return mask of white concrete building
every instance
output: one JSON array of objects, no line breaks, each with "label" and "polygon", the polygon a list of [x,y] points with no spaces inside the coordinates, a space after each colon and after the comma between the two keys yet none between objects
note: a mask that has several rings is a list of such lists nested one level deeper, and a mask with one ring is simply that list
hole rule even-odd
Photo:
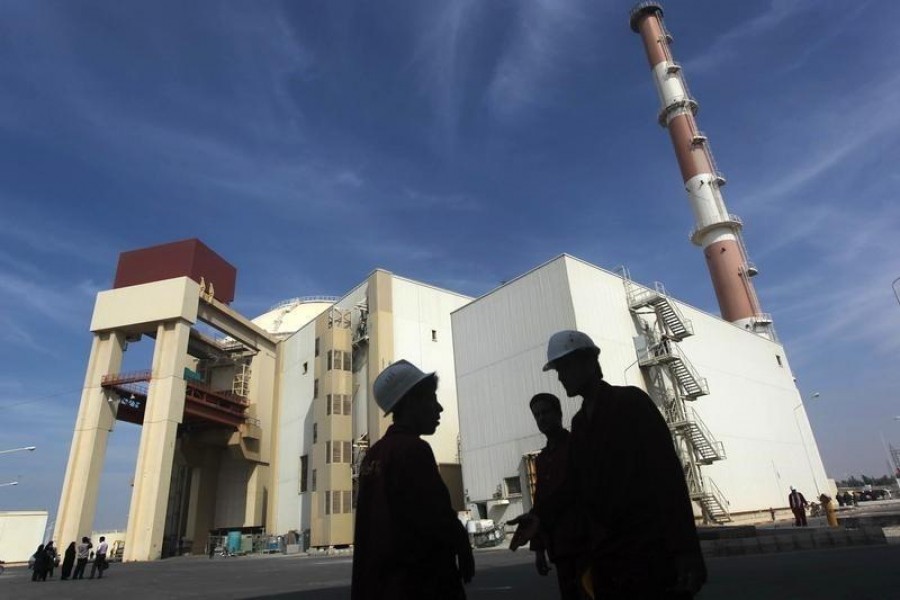
[{"label": "white concrete building", "polygon": [[[537,430],[527,404],[533,393],[550,392],[560,397],[567,428],[581,399],[567,399],[553,372],[542,372],[548,336],[561,329],[578,329],[589,334],[601,349],[600,361],[606,380],[615,385],[635,385],[648,391],[668,421],[685,468],[697,515],[718,523],[774,507],[784,507],[791,484],[810,497],[831,489],[782,345],[666,296],[663,292],[638,286],[622,277],[564,254],[455,311],[452,320],[457,376],[463,479],[468,503],[478,505],[482,515],[503,522],[530,508],[527,455],[543,448],[544,440]],[[648,494],[652,492],[653,481],[646,481]]]},{"label": "white concrete building", "polygon": [[49,514],[45,511],[0,511],[0,559],[8,563],[22,563],[27,562],[37,549],[38,545],[46,543],[45,532]]},{"label": "white concrete building", "polygon": [[437,433],[425,439],[431,444],[443,478],[461,509],[463,500],[458,453],[458,427],[450,313],[469,302],[471,298],[377,270],[366,280],[283,341],[280,348],[278,411],[273,485],[275,492],[273,532],[310,530],[310,545],[321,547],[352,544],[355,471],[366,448],[379,439],[390,423],[375,405],[371,386],[380,371],[402,357],[427,371],[436,371],[440,377],[438,398],[444,409]]}]

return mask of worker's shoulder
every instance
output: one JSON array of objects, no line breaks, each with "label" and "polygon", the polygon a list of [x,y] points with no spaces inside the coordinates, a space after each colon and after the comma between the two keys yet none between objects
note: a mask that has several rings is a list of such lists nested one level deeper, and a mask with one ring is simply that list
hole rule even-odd
[{"label": "worker's shoulder", "polygon": [[652,404],[652,401],[647,393],[642,389],[635,386],[611,386],[614,391],[613,397],[620,403],[632,405],[639,405],[648,403]]},{"label": "worker's shoulder", "polygon": [[372,446],[372,450],[378,448],[379,452],[398,453],[402,455],[409,453],[431,453],[430,445],[418,435],[404,431],[391,431]]}]

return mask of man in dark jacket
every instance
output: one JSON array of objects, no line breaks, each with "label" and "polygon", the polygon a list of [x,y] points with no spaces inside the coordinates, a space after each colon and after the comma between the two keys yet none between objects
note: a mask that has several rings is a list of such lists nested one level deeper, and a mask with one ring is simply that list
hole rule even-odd
[{"label": "man in dark jacket", "polygon": [[[582,396],[582,407],[573,418],[570,440],[570,475],[573,480],[576,505],[587,518],[591,549],[585,559],[596,598],[634,599],[691,598],[706,581],[706,573],[682,466],[678,458],[666,423],[648,395],[638,388],[613,386],[606,382],[597,359],[600,351],[587,334],[572,330],[557,332],[549,339],[546,370],[556,370],[559,380],[569,397]],[[622,490],[637,490],[652,484],[653,493],[618,493]]]},{"label": "man in dark jacket", "polygon": [[461,600],[465,598],[463,582],[469,583],[474,573],[474,561],[466,532],[453,509],[447,488],[440,476],[431,448],[420,436],[433,434],[438,426],[443,409],[436,399],[437,377],[435,373],[425,373],[407,361],[401,359],[385,369],[374,382],[375,403],[387,414],[393,413],[393,422],[382,438],[369,449],[361,465],[356,515],[351,600]]},{"label": "man in dark jacket", "polygon": [[789,506],[795,518],[795,527],[804,527],[808,525],[806,513],[806,509],[808,503],[802,493],[801,493],[791,486],[789,497],[788,495]]},{"label": "man in dark jacket", "polygon": [[[570,433],[562,425],[562,413],[559,399],[554,394],[540,393],[531,398],[530,408],[540,432],[546,436],[547,443],[535,460],[536,484],[533,512],[539,518],[539,530],[531,541],[530,549],[535,552],[535,565],[539,574],[547,575],[550,569],[547,563],[548,558],[556,567],[561,600],[579,600],[582,596],[577,563],[579,556],[585,553],[587,539],[574,505],[572,483],[568,475],[569,465]],[[515,524],[521,521],[514,518],[510,523]]]}]

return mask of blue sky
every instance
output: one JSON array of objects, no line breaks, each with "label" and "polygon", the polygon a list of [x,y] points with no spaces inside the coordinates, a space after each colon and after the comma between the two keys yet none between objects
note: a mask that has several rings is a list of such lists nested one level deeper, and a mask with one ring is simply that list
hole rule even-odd
[{"label": "blue sky", "polygon": [[[110,287],[119,251],[197,236],[239,268],[236,309],[254,316],[283,298],[312,294],[342,294],[376,267],[476,296],[564,251],[609,269],[625,263],[639,282],[663,281],[674,295],[712,313],[718,311],[701,252],[686,240],[692,222],[667,133],[656,124],[657,100],[639,38],[627,26],[629,3],[593,0],[316,2],[61,2],[13,0],[0,3],[0,319],[0,449],[36,443],[36,453],[0,456],[0,482],[18,479],[20,486],[0,488],[2,509],[45,508],[55,513],[90,344],[89,323],[95,292]],[[729,181],[724,193],[730,210],[744,218],[746,243],[762,274],[755,280],[764,308],[773,314],[803,395],[821,394],[807,407],[830,477],[887,471],[880,435],[899,446],[900,310],[890,282],[900,275],[898,143],[900,91],[895,24],[900,18],[900,4],[787,0],[728,2],[667,2],[667,24],[676,37],[674,51],[701,106],[698,118]],[[96,526],[124,527],[139,429],[120,423],[111,439]],[[140,369],[140,353],[129,353],[130,366]]]}]

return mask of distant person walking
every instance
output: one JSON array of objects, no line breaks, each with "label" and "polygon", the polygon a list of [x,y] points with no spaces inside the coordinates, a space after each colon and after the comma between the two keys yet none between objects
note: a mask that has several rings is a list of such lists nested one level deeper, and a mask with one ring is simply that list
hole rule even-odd
[{"label": "distant person walking", "polygon": [[46,543],[45,550],[47,554],[48,561],[47,572],[49,577],[52,579],[55,568],[58,563],[58,553],[54,545],[52,539]]},{"label": "distant person walking", "polygon": [[[580,559],[585,566],[585,586],[593,598],[651,600],[692,598],[706,582],[707,574],[694,521],[693,511],[684,476],[668,427],[659,411],[647,394],[638,388],[613,386],[605,381],[598,360],[600,350],[587,334],[579,331],[569,330],[555,333],[548,342],[546,371],[553,369],[569,397],[582,396],[583,403],[571,422],[569,473],[573,480],[576,506],[588,519],[586,529],[590,537],[589,552]],[[647,482],[653,482],[653,493],[640,493]]]},{"label": "distant person walking", "polygon": [[[538,517],[538,531],[531,539],[530,549],[535,552],[535,566],[539,574],[545,577],[549,572],[548,558],[555,565],[561,600],[578,600],[583,598],[578,570],[578,557],[586,553],[588,540],[575,506],[572,482],[568,474],[569,466],[570,433],[562,425],[562,412],[559,399],[553,394],[539,393],[530,400],[530,409],[540,432],[546,436],[547,443],[535,460],[536,486],[532,514]],[[514,551],[524,540],[524,535],[517,530],[510,547]],[[520,524],[523,530],[528,528],[528,516],[511,520],[509,524]]]},{"label": "distant person walking", "polygon": [[48,556],[44,544],[40,544],[32,557],[34,559],[32,569],[32,581],[46,581],[48,569]]},{"label": "distant person walking", "polygon": [[77,555],[76,565],[72,580],[83,579],[83,578],[92,545],[89,538],[85,536],[77,547],[76,551]]},{"label": "distant person walking", "polygon": [[76,555],[76,546],[74,541],[69,544],[64,553],[64,558],[62,563],[61,576],[61,580],[67,580],[71,575],[75,563]]},{"label": "distant person walking", "polygon": [[94,560],[89,578],[93,579],[96,573],[98,579],[103,577],[103,572],[108,566],[106,561],[108,549],[108,544],[105,540],[104,536],[99,537],[99,543]]},{"label": "distant person walking", "polygon": [[827,522],[830,527],[839,527],[833,500],[826,494],[822,493],[819,498],[822,508],[825,513]]},{"label": "distant person walking", "polygon": [[794,514],[795,522],[794,526],[799,527],[805,527],[809,524],[807,522],[806,509],[808,503],[803,495],[792,486],[788,499],[790,508]]},{"label": "distant person walking", "polygon": [[461,600],[465,598],[463,583],[471,580],[474,573],[474,561],[467,535],[452,506],[449,491],[440,476],[431,447],[420,436],[433,434],[439,424],[442,408],[436,397],[438,379],[436,373],[425,373],[404,359],[389,365],[376,379],[373,388],[376,403],[385,413],[393,415],[393,423],[381,438],[368,450],[361,465],[356,517],[351,595],[351,600]]}]

